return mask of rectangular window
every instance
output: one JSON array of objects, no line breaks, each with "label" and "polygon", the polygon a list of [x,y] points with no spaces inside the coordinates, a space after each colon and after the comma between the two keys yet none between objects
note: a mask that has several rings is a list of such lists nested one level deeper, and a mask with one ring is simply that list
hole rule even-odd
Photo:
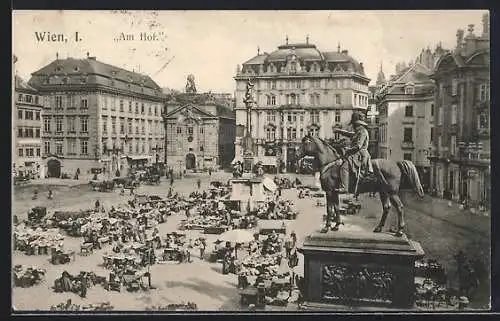
[{"label": "rectangular window", "polygon": [[271,82],[271,89],[276,89],[276,81],[274,80],[272,81]]},{"label": "rectangular window", "polygon": [[25,119],[28,120],[33,120],[34,118],[33,111],[26,111],[25,114]]},{"label": "rectangular window", "polygon": [[456,152],[456,137],[457,136],[454,135],[450,136],[450,154],[453,155],[457,155]]},{"label": "rectangular window", "polygon": [[88,100],[86,98],[82,98],[81,100],[80,107],[82,109],[87,109],[88,107]]},{"label": "rectangular window", "polygon": [[458,80],[456,79],[452,79],[452,96],[456,96],[458,91]]},{"label": "rectangular window", "polygon": [[442,125],[443,123],[443,109],[440,105],[440,107],[438,107],[438,125]]},{"label": "rectangular window", "polygon": [[74,132],[76,131],[75,126],[75,117],[68,117],[67,120],[67,131],[70,132]]},{"label": "rectangular window", "polygon": [[436,128],[432,127],[430,129],[430,142],[432,143],[434,142],[435,134],[435,129]]},{"label": "rectangular window", "polygon": [[403,158],[405,160],[412,161],[412,154],[410,153],[404,153]]},{"label": "rectangular window", "polygon": [[135,114],[138,114],[139,112],[139,104],[137,101],[135,104]]},{"label": "rectangular window", "polygon": [[193,135],[193,127],[188,127],[188,135],[191,135],[189,136]]},{"label": "rectangular window", "polygon": [[433,104],[431,104],[431,117],[435,116],[434,115],[434,109],[435,105]]},{"label": "rectangular window", "polygon": [[413,117],[413,107],[412,105],[409,105],[405,106],[405,117]]},{"label": "rectangular window", "polygon": [[130,100],[128,103],[128,112],[131,113],[132,113],[132,103]]},{"label": "rectangular window", "polygon": [[128,119],[128,133],[131,134],[132,134],[132,128],[133,130],[132,126],[133,127],[132,123],[132,119]]},{"label": "rectangular window", "polygon": [[125,132],[125,124],[124,119],[120,119],[120,134],[124,134]]},{"label": "rectangular window", "polygon": [[38,128],[36,129],[35,130],[35,138],[40,138],[40,129]]},{"label": "rectangular window", "polygon": [[404,128],[404,142],[413,142],[413,129],[411,128]]},{"label": "rectangular window", "polygon": [[18,137],[23,137],[24,136],[23,133],[23,128],[18,128]]},{"label": "rectangular window", "polygon": [[339,105],[341,104],[341,95],[339,94],[335,94],[335,102],[338,106]]},{"label": "rectangular window", "polygon": [[41,156],[41,149],[40,148],[36,148],[36,156],[39,157]]},{"label": "rectangular window", "polygon": [[108,98],[107,96],[103,96],[102,98],[104,103],[102,108],[103,110],[107,110],[108,108]]},{"label": "rectangular window", "polygon": [[144,114],[145,112],[145,106],[143,102],[141,105],[141,114]]},{"label": "rectangular window", "polygon": [[87,117],[83,117],[80,120],[81,124],[80,125],[82,134],[83,133],[87,133],[88,131],[88,119]]},{"label": "rectangular window", "polygon": [[44,153],[46,154],[50,154],[51,152],[50,142],[46,141],[45,143],[44,141]]},{"label": "rectangular window", "polygon": [[107,117],[103,117],[102,127],[103,129],[103,133],[106,134],[107,132],[107,127],[108,129],[107,122]]},{"label": "rectangular window", "polygon": [[479,88],[479,97],[480,101],[488,101],[490,98],[490,89],[488,84],[481,84]]},{"label": "rectangular window", "polygon": [[51,132],[51,119],[47,117],[44,117],[43,121],[44,125],[44,132],[49,133],[47,132]]},{"label": "rectangular window", "polygon": [[120,112],[124,112],[124,102],[125,101],[121,100],[119,102],[119,110]]},{"label": "rectangular window", "polygon": [[111,120],[112,126],[111,130],[112,134],[116,134],[116,117],[112,117]]},{"label": "rectangular window", "polygon": [[81,154],[83,155],[87,155],[88,153],[88,141],[84,140],[82,141],[81,142]]},{"label": "rectangular window", "polygon": [[335,111],[335,121],[336,123],[340,123],[341,121],[341,112],[339,111]]},{"label": "rectangular window", "polygon": [[274,105],[272,106],[276,105],[276,96],[272,95],[271,98],[271,105]]},{"label": "rectangular window", "polygon": [[40,113],[41,112],[37,111],[35,113],[35,120],[40,120]]},{"label": "rectangular window", "polygon": [[314,111],[310,113],[310,119],[311,123],[315,124],[319,124],[319,113],[318,111]]},{"label": "rectangular window", "polygon": [[18,149],[18,156],[23,157],[24,153],[22,148]]},{"label": "rectangular window", "polygon": [[457,105],[452,105],[451,108],[451,124],[453,125],[457,124]]},{"label": "rectangular window", "polygon": [[62,109],[62,96],[56,96],[55,99],[56,105],[56,109]]},{"label": "rectangular window", "polygon": [[56,132],[60,133],[61,132],[63,131],[63,127],[62,122],[63,124],[63,118],[61,117],[56,117]]},{"label": "rectangular window", "polygon": [[24,111],[20,110],[18,112],[18,119],[23,119],[23,112]]},{"label": "rectangular window", "polygon": [[57,141],[56,144],[56,154],[59,155],[63,155],[63,145],[62,141]]}]

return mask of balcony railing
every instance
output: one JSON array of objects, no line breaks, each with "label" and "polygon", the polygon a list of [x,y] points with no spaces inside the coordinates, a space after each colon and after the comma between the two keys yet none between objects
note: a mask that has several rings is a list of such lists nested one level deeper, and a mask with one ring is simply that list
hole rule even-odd
[{"label": "balcony railing", "polygon": [[414,146],[414,142],[412,141],[403,141],[401,145],[401,148],[404,149],[412,149],[416,148]]}]

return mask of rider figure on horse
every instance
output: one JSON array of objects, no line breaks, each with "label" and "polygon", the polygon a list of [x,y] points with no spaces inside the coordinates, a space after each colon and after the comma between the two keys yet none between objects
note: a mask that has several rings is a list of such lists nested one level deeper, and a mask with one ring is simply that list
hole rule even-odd
[{"label": "rider figure on horse", "polygon": [[[349,125],[353,125],[354,132],[347,131],[339,129],[335,129],[335,131],[351,139],[350,147],[345,152],[345,159],[343,163],[340,167],[340,179],[338,188],[336,190],[337,193],[348,193],[350,169],[355,171],[356,175],[361,174],[362,170],[365,177],[373,174],[373,170],[371,162],[371,157],[368,151],[369,138],[369,134],[367,130],[367,124],[363,119],[363,114],[357,112],[353,112]],[[359,180],[358,175],[357,178]]]}]

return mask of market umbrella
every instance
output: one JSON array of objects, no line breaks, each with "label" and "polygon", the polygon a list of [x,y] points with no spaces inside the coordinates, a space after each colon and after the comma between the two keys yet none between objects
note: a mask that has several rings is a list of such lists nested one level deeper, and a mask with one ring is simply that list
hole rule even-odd
[{"label": "market umbrella", "polygon": [[227,231],[220,235],[219,239],[227,242],[238,243],[246,243],[250,242],[254,240],[254,237],[252,233],[246,230],[242,229],[233,229],[235,230],[231,230]]}]

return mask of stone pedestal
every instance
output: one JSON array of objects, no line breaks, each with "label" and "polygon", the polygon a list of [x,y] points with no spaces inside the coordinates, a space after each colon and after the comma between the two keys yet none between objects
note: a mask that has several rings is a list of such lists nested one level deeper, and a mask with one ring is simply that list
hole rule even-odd
[{"label": "stone pedestal", "polygon": [[263,184],[263,179],[259,177],[254,177],[249,173],[244,173],[241,178],[231,180],[231,200],[237,200],[241,201],[246,202],[250,199],[254,201],[265,201],[266,197]]},{"label": "stone pedestal", "polygon": [[405,237],[398,238],[390,234],[359,231],[340,230],[336,232],[322,233],[316,232],[307,237],[299,250],[304,256],[304,270],[305,286],[304,293],[304,309],[340,310],[344,307],[354,307],[361,310],[369,310],[374,308],[409,309],[414,308],[415,294],[415,261],[420,259],[425,255],[419,243],[409,240]]}]

